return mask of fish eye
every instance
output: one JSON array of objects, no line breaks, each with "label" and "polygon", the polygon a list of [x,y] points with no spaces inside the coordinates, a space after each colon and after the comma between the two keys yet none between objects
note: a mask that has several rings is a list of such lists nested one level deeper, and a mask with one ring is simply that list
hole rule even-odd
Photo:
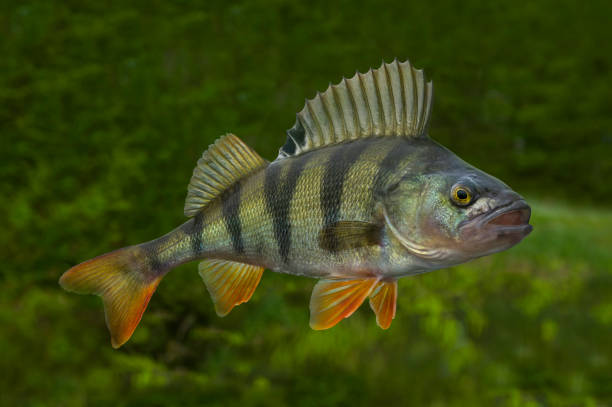
[{"label": "fish eye", "polygon": [[460,206],[465,206],[469,205],[472,201],[473,195],[471,191],[467,186],[457,185],[452,188],[451,197],[454,203]]}]

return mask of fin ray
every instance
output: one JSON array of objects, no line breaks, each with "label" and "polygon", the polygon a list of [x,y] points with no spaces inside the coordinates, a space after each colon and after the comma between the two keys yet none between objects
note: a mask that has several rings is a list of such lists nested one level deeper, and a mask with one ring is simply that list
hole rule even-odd
[{"label": "fin ray", "polygon": [[103,299],[106,323],[111,335],[112,347],[117,348],[124,344],[132,335],[161,279],[162,275],[156,275],[149,271],[146,255],[138,246],[131,246],[108,253],[82,263],[71,268],[61,276],[59,283],[66,290],[83,294],[96,294]]},{"label": "fin ray", "polygon": [[387,329],[390,327],[391,323],[395,316],[396,310],[397,288],[397,281],[389,282],[379,281],[371,292],[369,301],[371,309],[375,312],[377,324],[383,329]]},{"label": "fin ray", "polygon": [[327,90],[306,101],[304,108],[298,114],[294,126],[288,130],[286,143],[279,151],[278,159],[298,155],[316,148],[359,138],[381,136],[425,137],[430,118],[433,95],[433,83],[426,81],[422,70],[415,69],[408,61],[400,63],[396,60],[391,63],[383,63],[378,69],[370,70],[364,74],[357,72],[351,79],[344,79],[336,85],[330,85]]},{"label": "fin ray", "polygon": [[339,221],[329,225],[321,230],[319,237],[319,246],[329,251],[339,251],[380,244],[380,226],[369,222],[353,221]]},{"label": "fin ray", "polygon": [[250,300],[260,280],[264,270],[262,267],[236,262],[212,259],[203,260],[199,265],[199,273],[203,280],[209,292],[214,303],[217,315],[222,317],[228,314],[235,306]]},{"label": "fin ray", "polygon": [[360,280],[354,279],[349,280],[341,279],[323,279],[318,281],[313,290],[310,303],[310,327],[316,330],[321,330],[331,328],[343,319],[349,317],[358,308],[371,292],[376,283],[377,279],[364,279]]},{"label": "fin ray", "polygon": [[266,161],[233,134],[228,134],[218,139],[206,150],[198,161],[188,187],[188,193],[184,208],[184,214],[189,217],[196,215],[202,208],[241,178],[265,165]]}]

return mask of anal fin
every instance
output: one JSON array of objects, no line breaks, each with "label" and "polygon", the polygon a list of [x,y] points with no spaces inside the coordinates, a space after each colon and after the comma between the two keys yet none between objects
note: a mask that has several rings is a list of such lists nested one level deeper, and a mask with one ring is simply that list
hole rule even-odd
[{"label": "anal fin", "polygon": [[383,329],[388,329],[395,316],[396,310],[397,288],[397,281],[388,282],[380,281],[376,283],[376,285],[370,295],[370,306],[376,315],[376,321],[379,327]]},{"label": "anal fin", "polygon": [[372,291],[378,281],[373,278],[371,279],[323,279],[318,281],[313,290],[310,303],[310,327],[316,330],[321,330],[331,328],[343,319],[349,317],[362,303]]},{"label": "anal fin", "polygon": [[222,317],[228,314],[234,306],[249,301],[255,290],[261,278],[264,268],[242,263],[222,260],[210,259],[200,262],[199,267],[199,273],[203,280],[211,296],[214,303],[217,315]]}]

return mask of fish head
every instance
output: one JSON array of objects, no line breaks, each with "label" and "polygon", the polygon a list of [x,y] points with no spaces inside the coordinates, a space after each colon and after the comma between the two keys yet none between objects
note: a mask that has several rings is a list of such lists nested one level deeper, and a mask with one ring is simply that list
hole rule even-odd
[{"label": "fish head", "polygon": [[517,244],[532,231],[532,227],[529,223],[531,210],[525,199],[500,180],[467,164],[453,155],[426,172],[415,175],[405,175],[397,182],[390,187],[383,206],[386,225],[392,234],[410,254],[425,260],[435,268],[446,267],[507,249]]},{"label": "fish head", "polygon": [[476,169],[458,179],[450,188],[450,202],[455,213],[454,234],[456,256],[468,260],[508,249],[517,244],[531,232],[533,228],[529,223],[531,215],[531,209],[524,198],[500,180]]}]

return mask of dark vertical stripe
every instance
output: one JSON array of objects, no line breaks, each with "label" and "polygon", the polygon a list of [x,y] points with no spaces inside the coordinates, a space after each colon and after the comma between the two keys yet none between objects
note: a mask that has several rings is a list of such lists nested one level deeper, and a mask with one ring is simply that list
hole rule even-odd
[{"label": "dark vertical stripe", "polygon": [[280,219],[283,219],[283,209],[279,201],[278,192],[282,167],[281,162],[272,162],[266,169],[264,183],[264,194],[266,202],[266,208],[272,219],[276,243],[279,250],[282,244],[284,225]]},{"label": "dark vertical stripe", "polygon": [[172,266],[169,264],[167,259],[165,263],[160,257],[161,248],[167,248],[169,243],[176,239],[176,234],[181,232],[173,231],[154,240],[138,245],[145,255],[149,264],[150,271],[153,276],[157,276],[168,270]]},{"label": "dark vertical stripe", "polygon": [[[324,219],[324,229],[338,220],[339,213],[342,201],[342,195],[345,179],[351,168],[358,159],[361,154],[371,143],[364,140],[358,140],[351,143],[335,147],[336,151],[332,153],[328,160],[322,180],[320,201]],[[329,243],[330,251],[336,251],[338,243],[334,236]]]},{"label": "dark vertical stripe", "polygon": [[404,138],[397,138],[396,142],[394,143],[389,151],[379,165],[379,167],[373,183],[373,196],[374,200],[379,199],[380,197],[388,186],[385,181],[389,174],[393,173],[401,162],[409,153],[407,146],[409,145]]},{"label": "dark vertical stripe", "polygon": [[[284,263],[288,263],[289,256],[291,248],[291,233],[290,210],[293,197],[297,184],[299,178],[311,154],[308,154],[294,158],[289,158],[277,164],[273,164],[267,167],[266,171],[264,187],[264,193],[266,201],[266,207],[272,218],[273,222],[275,238],[280,256]],[[289,166],[284,177],[281,178],[282,163]]]},{"label": "dark vertical stripe", "polygon": [[148,247],[144,249],[149,262],[150,270],[154,275],[158,275],[159,274],[164,270],[163,265],[158,255],[157,251],[151,248]]},{"label": "dark vertical stripe", "polygon": [[244,254],[244,245],[242,235],[242,230],[240,217],[241,191],[241,186],[240,182],[238,182],[224,192],[221,197],[222,207],[222,212],[227,230],[230,235],[234,251],[239,254]]},{"label": "dark vertical stripe", "polygon": [[193,217],[193,222],[190,229],[188,233],[191,239],[191,248],[192,254],[196,256],[201,253],[202,249],[202,234],[204,227],[204,215],[202,210]]}]

